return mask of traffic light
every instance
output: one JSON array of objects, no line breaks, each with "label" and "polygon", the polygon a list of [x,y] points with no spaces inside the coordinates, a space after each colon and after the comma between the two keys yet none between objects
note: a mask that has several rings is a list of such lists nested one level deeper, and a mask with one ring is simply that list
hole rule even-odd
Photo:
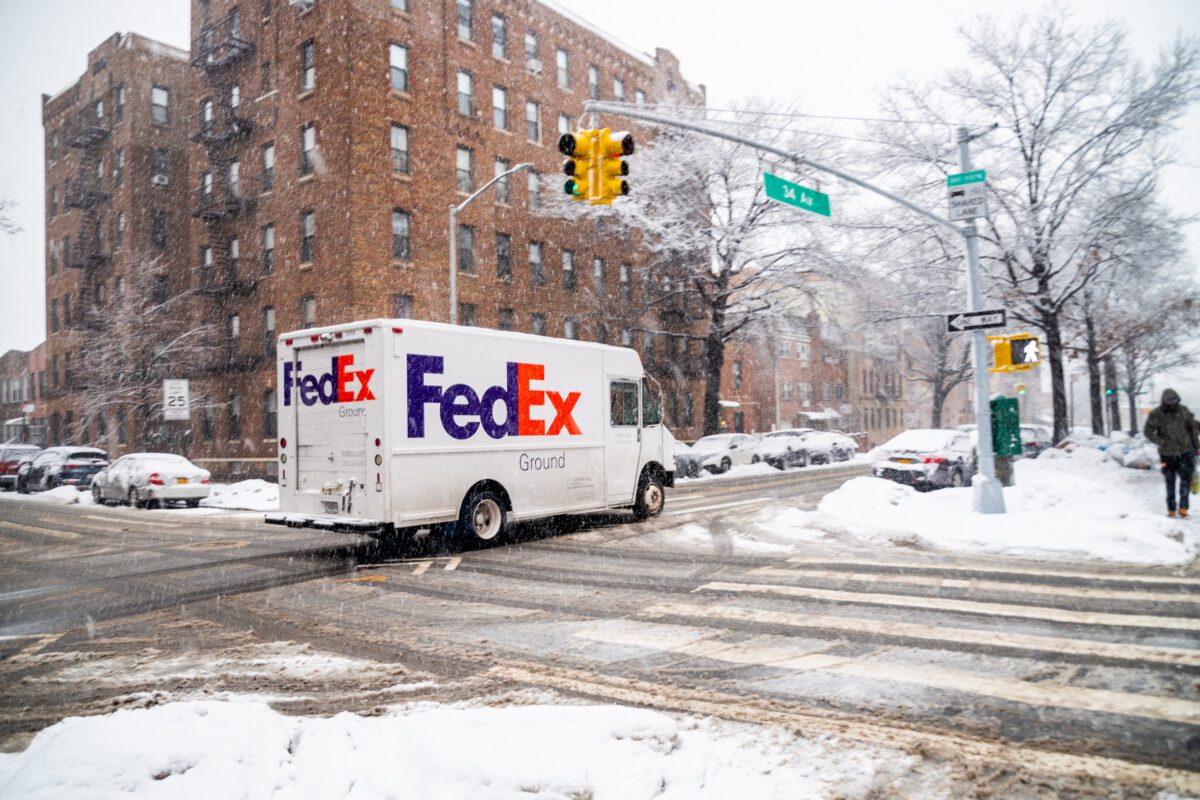
[{"label": "traffic light", "polygon": [[635,146],[632,134],[622,131],[614,132],[606,128],[599,132],[599,173],[601,182],[599,203],[610,204],[615,197],[629,195],[629,183],[621,178],[629,174],[628,164],[623,159],[634,152]]},{"label": "traffic light", "polygon": [[574,134],[566,133],[561,136],[558,143],[558,150],[569,158],[563,162],[563,171],[569,178],[564,184],[565,193],[577,200],[591,200],[599,187],[599,181],[595,168],[598,154],[597,141],[599,130],[581,130]]},{"label": "traffic light", "polygon": [[1105,396],[1109,396],[1113,395],[1115,391],[1113,387],[1107,387],[1105,390]]},{"label": "traffic light", "polygon": [[1014,388],[1017,392],[1018,395],[1022,396],[1026,395],[1027,391],[1027,387],[1025,383],[1019,383],[1014,384]]}]

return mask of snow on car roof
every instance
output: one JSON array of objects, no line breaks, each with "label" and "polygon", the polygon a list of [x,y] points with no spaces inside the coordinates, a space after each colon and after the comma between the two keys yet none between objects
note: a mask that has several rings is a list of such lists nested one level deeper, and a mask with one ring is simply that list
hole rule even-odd
[{"label": "snow on car roof", "polygon": [[961,431],[938,429],[913,429],[901,433],[884,444],[883,448],[891,450],[906,450],[919,452],[932,451],[945,447],[957,436],[964,435]]}]

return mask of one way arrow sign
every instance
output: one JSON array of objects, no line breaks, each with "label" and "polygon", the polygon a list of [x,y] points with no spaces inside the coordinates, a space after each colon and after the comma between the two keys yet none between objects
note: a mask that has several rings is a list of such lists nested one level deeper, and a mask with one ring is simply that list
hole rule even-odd
[{"label": "one way arrow sign", "polygon": [[1001,328],[1007,326],[1005,309],[994,310],[973,312],[965,312],[947,316],[948,332],[956,332],[995,328]]}]

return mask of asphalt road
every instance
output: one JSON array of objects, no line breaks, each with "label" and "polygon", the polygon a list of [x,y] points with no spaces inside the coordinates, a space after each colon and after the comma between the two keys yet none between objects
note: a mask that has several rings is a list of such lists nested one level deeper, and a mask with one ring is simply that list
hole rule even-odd
[{"label": "asphalt road", "polygon": [[[974,796],[1153,796],[1160,790],[1200,792],[1200,576],[1197,572],[1038,563],[866,545],[850,537],[791,542],[771,523],[772,515],[807,506],[862,467],[694,482],[670,494],[664,516],[643,524],[621,515],[592,515],[519,526],[515,544],[461,553],[445,551],[433,540],[383,551],[364,538],[263,526],[252,517],[214,517],[4,501],[0,505],[0,683],[0,744],[19,748],[33,731],[67,714],[93,713],[198,693],[263,691],[281,708],[301,713],[365,712],[394,701],[397,679],[416,688],[403,699],[455,700],[503,690],[532,690],[789,727],[808,735],[830,734],[903,748],[953,765]],[[380,666],[381,672],[313,682],[260,670],[163,668],[167,660],[241,664],[282,641]]]}]

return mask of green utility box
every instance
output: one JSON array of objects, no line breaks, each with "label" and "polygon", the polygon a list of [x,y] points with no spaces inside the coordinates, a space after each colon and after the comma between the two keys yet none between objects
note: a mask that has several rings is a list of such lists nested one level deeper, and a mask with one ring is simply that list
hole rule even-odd
[{"label": "green utility box", "polygon": [[1016,398],[997,396],[990,401],[993,445],[995,456],[1019,456],[1023,453],[1020,431],[1019,402]]}]

